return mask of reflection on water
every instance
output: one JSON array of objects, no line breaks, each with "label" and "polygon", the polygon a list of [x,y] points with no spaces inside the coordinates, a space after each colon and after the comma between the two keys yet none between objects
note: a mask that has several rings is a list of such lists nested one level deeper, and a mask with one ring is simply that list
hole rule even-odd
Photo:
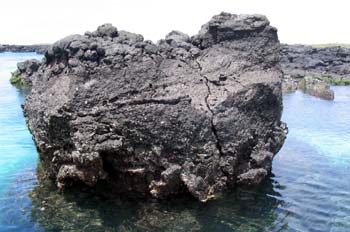
[{"label": "reflection on water", "polygon": [[186,198],[179,198],[160,202],[148,200],[105,199],[86,192],[58,193],[51,182],[37,181],[37,154],[25,124],[20,105],[23,100],[23,94],[9,85],[8,81],[17,61],[33,57],[35,54],[19,54],[5,53],[0,55],[0,231],[165,231],[319,231],[339,232],[350,231],[350,142],[350,87],[334,87],[336,98],[334,102],[317,99],[298,92],[284,96],[284,105],[283,120],[288,124],[290,132],[283,148],[275,158],[273,165],[273,174],[258,189],[252,190],[238,189],[224,196],[220,199],[203,204]]},{"label": "reflection on water", "polygon": [[56,229],[63,230],[83,228],[84,231],[209,231],[272,231],[282,227],[288,227],[283,221],[283,216],[279,215],[276,208],[284,204],[280,195],[274,191],[274,187],[271,180],[267,180],[258,190],[238,190],[218,200],[204,204],[184,197],[160,202],[149,200],[135,200],[118,199],[110,200],[97,197],[88,193],[84,193],[73,191],[69,193],[61,194],[54,191],[54,187],[47,183],[36,187],[31,194],[33,202],[32,218],[49,231]]}]

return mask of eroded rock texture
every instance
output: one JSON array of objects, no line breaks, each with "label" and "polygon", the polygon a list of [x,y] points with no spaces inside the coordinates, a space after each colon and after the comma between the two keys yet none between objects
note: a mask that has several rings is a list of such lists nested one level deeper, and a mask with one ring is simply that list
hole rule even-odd
[{"label": "eroded rock texture", "polygon": [[173,31],[157,44],[144,40],[141,35],[120,31],[108,24],[99,27],[95,32],[69,36],[57,42],[46,52],[44,61],[33,79],[33,88],[24,105],[25,115],[47,173],[56,181],[60,189],[80,182],[93,187],[103,182],[108,185],[113,193],[137,194],[159,198],[181,193],[190,193],[199,200],[204,201],[236,185],[256,185],[270,172],[272,159],[282,145],[285,138],[286,128],[280,120],[282,109],[281,84],[282,72],[276,66],[279,60],[279,43],[276,29],[270,26],[266,17],[257,15],[236,15],[221,13],[205,24],[197,35],[190,37],[178,31]]},{"label": "eroded rock texture", "polygon": [[19,88],[26,88],[31,86],[32,84],[32,77],[38,70],[41,64],[39,60],[34,59],[30,59],[32,60],[27,60],[23,62],[19,62],[17,65],[17,69],[16,71],[12,73],[12,76],[10,80],[11,83]]}]

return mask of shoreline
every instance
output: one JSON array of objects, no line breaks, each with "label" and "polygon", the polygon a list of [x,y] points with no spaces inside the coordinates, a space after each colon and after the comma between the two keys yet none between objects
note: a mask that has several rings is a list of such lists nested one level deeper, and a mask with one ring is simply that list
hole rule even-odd
[{"label": "shoreline", "polygon": [[44,54],[47,50],[50,45],[49,44],[37,45],[14,45],[4,44],[0,44],[0,53],[5,52],[35,52],[39,54]]}]

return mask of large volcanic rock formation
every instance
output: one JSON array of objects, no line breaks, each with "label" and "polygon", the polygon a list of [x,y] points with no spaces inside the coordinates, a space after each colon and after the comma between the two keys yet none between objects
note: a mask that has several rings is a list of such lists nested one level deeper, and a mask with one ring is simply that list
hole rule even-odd
[{"label": "large volcanic rock formation", "polygon": [[205,24],[197,35],[190,37],[178,31],[173,31],[157,44],[147,41],[140,35],[118,30],[109,24],[101,26],[94,32],[83,35],[73,35],[60,40],[48,49],[42,64],[32,80],[32,90],[25,103],[24,110],[29,128],[33,135],[42,162],[49,177],[55,180],[59,188],[65,188],[78,183],[93,187],[102,183],[108,185],[113,193],[132,193],[159,198],[181,193],[189,193],[200,200],[204,201],[236,185],[256,185],[271,171],[272,159],[284,143],[286,126],[280,121],[282,109],[281,85],[282,73],[277,66],[279,59],[279,43],[276,30],[263,15],[236,15],[221,13]]}]

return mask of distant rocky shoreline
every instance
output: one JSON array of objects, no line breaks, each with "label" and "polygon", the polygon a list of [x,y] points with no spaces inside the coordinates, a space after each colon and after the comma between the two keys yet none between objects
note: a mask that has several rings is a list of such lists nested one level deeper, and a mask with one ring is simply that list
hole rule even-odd
[{"label": "distant rocky shoreline", "polygon": [[350,85],[350,48],[335,46],[319,48],[305,45],[293,45],[281,44],[281,59],[280,64],[284,73],[283,84],[283,91],[284,93],[296,91],[298,88],[306,93],[323,99],[332,100],[334,99],[334,94],[330,87],[332,85]]},{"label": "distant rocky shoreline", "polygon": [[50,45],[16,45],[0,44],[0,53],[3,52],[35,52],[39,54],[44,54],[47,50]]},{"label": "distant rocky shoreline", "polygon": [[306,45],[293,45],[281,44],[281,65],[285,75],[295,78],[300,78],[306,76],[322,76],[330,78],[333,85],[349,82],[350,85],[350,48],[343,47],[339,46],[319,48]]}]

